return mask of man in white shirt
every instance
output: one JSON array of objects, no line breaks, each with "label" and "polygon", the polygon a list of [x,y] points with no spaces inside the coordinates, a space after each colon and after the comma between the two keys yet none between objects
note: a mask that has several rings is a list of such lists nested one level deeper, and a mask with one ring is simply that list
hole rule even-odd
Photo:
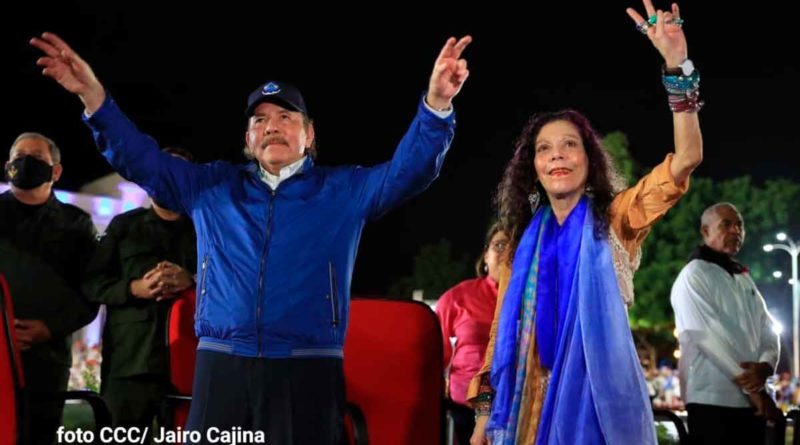
[{"label": "man in white shirt", "polygon": [[671,298],[682,353],[680,363],[681,386],[688,413],[689,433],[693,444],[764,443],[766,420],[780,413],[764,390],[765,379],[774,372],[779,356],[779,339],[772,329],[772,321],[763,299],[745,267],[732,258],[741,248],[746,233],[742,217],[734,205],[727,203],[717,203],[706,209],[702,215],[701,228],[704,244],[696,249],[690,261],[681,271],[672,288]]}]

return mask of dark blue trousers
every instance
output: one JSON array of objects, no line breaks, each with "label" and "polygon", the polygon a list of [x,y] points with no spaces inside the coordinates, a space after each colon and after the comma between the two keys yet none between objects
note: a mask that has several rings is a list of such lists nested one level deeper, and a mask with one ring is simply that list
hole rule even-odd
[{"label": "dark blue trousers", "polygon": [[205,444],[208,437],[206,431],[213,426],[221,430],[231,430],[237,427],[247,431],[263,431],[268,445],[338,445],[342,434],[345,398],[342,360],[334,358],[304,358],[280,359],[243,357],[201,350],[197,355],[191,407],[186,429],[201,432]]}]

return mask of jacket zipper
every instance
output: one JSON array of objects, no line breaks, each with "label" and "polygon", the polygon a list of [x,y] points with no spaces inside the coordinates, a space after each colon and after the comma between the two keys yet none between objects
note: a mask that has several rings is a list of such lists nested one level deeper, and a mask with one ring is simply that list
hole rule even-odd
[{"label": "jacket zipper", "polygon": [[264,246],[260,262],[260,270],[258,288],[258,294],[256,300],[256,327],[257,349],[257,355],[262,357],[261,346],[260,323],[261,303],[264,287],[264,280],[266,273],[266,260],[269,250],[269,244],[271,236],[271,232],[276,192],[269,188],[270,201],[267,213],[267,223]]},{"label": "jacket zipper", "polygon": [[266,261],[269,251],[269,245],[273,220],[274,208],[274,204],[277,194],[277,190],[281,184],[293,180],[298,177],[301,173],[297,173],[281,182],[274,190],[260,179],[257,174],[255,179],[259,184],[265,188],[270,196],[270,200],[267,213],[267,225],[264,246],[262,250],[262,255],[260,261],[260,269],[258,287],[258,292],[256,300],[256,327],[257,349],[257,356],[262,356],[261,347],[260,322],[261,306],[261,301],[264,288],[264,281],[266,274]]}]

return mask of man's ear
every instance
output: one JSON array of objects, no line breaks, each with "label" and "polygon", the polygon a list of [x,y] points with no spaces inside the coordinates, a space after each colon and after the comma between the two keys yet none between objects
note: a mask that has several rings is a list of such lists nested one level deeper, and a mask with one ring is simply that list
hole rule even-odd
[{"label": "man's ear", "polygon": [[313,123],[309,123],[305,130],[306,134],[305,145],[306,148],[311,147],[315,138],[315,132]]},{"label": "man's ear", "polygon": [[57,182],[60,178],[60,177],[63,172],[63,168],[61,164],[57,164],[53,166],[52,180],[53,182]]}]

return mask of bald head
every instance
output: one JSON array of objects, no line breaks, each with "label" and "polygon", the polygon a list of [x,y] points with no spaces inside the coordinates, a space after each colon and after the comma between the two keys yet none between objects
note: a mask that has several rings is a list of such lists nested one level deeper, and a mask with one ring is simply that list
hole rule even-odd
[{"label": "bald head", "polygon": [[745,231],[743,219],[737,208],[731,203],[724,202],[714,204],[706,209],[703,213],[701,219],[701,232],[705,244],[711,249],[729,256],[733,256],[737,254],[741,248],[745,237]]}]

